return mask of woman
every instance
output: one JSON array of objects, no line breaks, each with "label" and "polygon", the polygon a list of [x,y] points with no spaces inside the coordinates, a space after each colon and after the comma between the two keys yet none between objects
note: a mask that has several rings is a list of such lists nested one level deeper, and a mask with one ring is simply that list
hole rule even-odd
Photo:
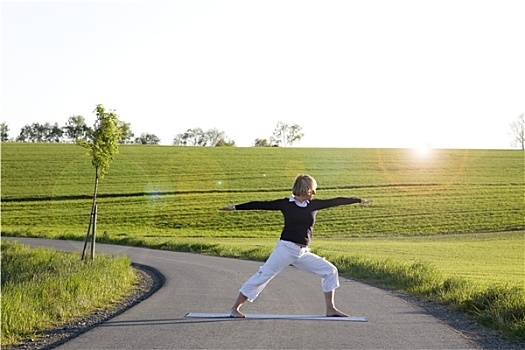
[{"label": "woman", "polygon": [[326,317],[348,317],[348,315],[340,311],[335,307],[334,300],[335,289],[339,287],[338,270],[333,264],[309,251],[309,245],[311,241],[317,211],[336,206],[358,203],[365,204],[372,202],[372,200],[343,197],[324,200],[312,200],[316,192],[317,184],[314,178],[305,174],[300,174],[295,179],[290,197],[271,201],[256,201],[219,208],[224,211],[239,210],[280,210],[284,217],[284,226],[280,239],[276,245],[274,250],[266,262],[241,288],[238,296],[230,312],[230,317],[241,318],[247,317],[239,310],[247,300],[252,302],[271,280],[289,265],[293,265],[298,268],[321,276],[326,308]]}]

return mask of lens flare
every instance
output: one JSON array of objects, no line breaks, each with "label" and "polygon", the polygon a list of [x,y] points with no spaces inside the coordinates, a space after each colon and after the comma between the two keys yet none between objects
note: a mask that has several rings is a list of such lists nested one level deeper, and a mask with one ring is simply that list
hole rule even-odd
[{"label": "lens flare", "polygon": [[432,148],[431,144],[427,143],[428,144],[421,145],[415,148],[414,149],[415,154],[419,157],[423,158],[429,156],[432,152]]}]

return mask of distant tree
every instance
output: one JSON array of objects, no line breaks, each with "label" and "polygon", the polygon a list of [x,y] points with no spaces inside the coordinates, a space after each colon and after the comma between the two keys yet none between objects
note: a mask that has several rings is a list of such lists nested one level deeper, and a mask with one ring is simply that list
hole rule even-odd
[{"label": "distant tree", "polygon": [[214,146],[217,147],[234,147],[235,145],[235,141],[231,140],[224,139],[220,139],[220,140],[216,142]]},{"label": "distant tree", "polygon": [[525,117],[523,113],[517,118],[518,119],[510,124],[511,129],[512,143],[511,143],[513,147],[519,147],[523,150],[525,150]]},{"label": "distant tree", "polygon": [[294,124],[289,126],[287,140],[289,145],[291,145],[295,142],[301,140],[304,135],[302,132],[302,126],[301,128],[298,124]]},{"label": "distant tree", "polygon": [[289,125],[279,121],[277,124],[273,134],[270,140],[271,143],[278,146],[282,144],[285,147],[291,145],[295,142],[300,140],[305,135],[301,132],[302,128],[297,124]]},{"label": "distant tree", "polygon": [[76,116],[72,116],[67,120],[66,124],[63,129],[66,137],[71,140],[75,142],[80,139],[86,139],[92,130],[87,126],[84,116],[76,115]]},{"label": "distant tree", "polygon": [[280,121],[279,120],[274,131],[271,137],[270,138],[270,143],[278,146],[282,143],[285,136],[286,124]]},{"label": "distant tree", "polygon": [[185,146],[184,140],[182,139],[182,135],[184,134],[177,134],[174,138],[172,142],[172,145],[175,146]]},{"label": "distant tree", "polygon": [[204,131],[200,128],[192,128],[194,129],[189,129],[184,133],[176,135],[173,141],[173,145],[180,146],[205,146],[205,140]]},{"label": "distant tree", "polygon": [[210,129],[204,133],[204,140],[205,138],[204,145],[207,146],[217,146],[219,142],[225,142],[226,135],[225,132],[219,130],[215,128],[211,129]]},{"label": "distant tree", "polygon": [[8,140],[9,135],[8,137],[9,128],[7,124],[8,123],[3,122],[1,123],[0,124],[0,141],[3,142],[7,142]]},{"label": "distant tree", "polygon": [[58,126],[58,123],[51,125],[47,122],[45,125],[45,140],[43,141],[48,142],[57,143],[61,142],[64,132],[62,128]]},{"label": "distant tree", "polygon": [[120,127],[122,134],[122,138],[120,142],[123,143],[132,143],[133,141],[133,137],[135,136],[131,129],[131,124],[129,123],[124,122],[120,122]]},{"label": "distant tree", "polygon": [[25,125],[21,130],[20,134],[17,138],[17,140],[19,140],[23,142],[42,142],[44,138],[45,134],[45,126],[40,124],[41,123],[34,123],[30,125]]},{"label": "distant tree", "polygon": [[148,133],[142,133],[140,137],[135,138],[135,143],[139,144],[143,144],[156,145],[160,143],[160,140],[156,135]]},{"label": "distant tree", "polygon": [[38,123],[34,123],[31,125],[27,125],[22,128],[20,134],[16,140],[20,142],[60,142],[64,133],[62,129],[56,123],[52,125],[49,123],[42,124]]},{"label": "distant tree", "polygon": [[16,137],[16,141],[19,142],[30,142],[31,140],[32,128],[30,125],[26,125],[21,128],[20,134]]},{"label": "distant tree", "polygon": [[254,147],[269,147],[270,145],[270,144],[267,139],[256,139],[254,143]]},{"label": "distant tree", "polygon": [[236,145],[234,141],[228,139],[226,133],[215,128],[209,129],[208,131],[204,131],[200,128],[190,128],[185,133],[177,134],[174,138],[172,144],[176,146],[231,146]]},{"label": "distant tree", "polygon": [[119,142],[122,136],[118,115],[111,111],[107,112],[103,106],[99,104],[94,111],[97,117],[93,130],[88,139],[81,139],[76,142],[87,150],[92,159],[92,164],[95,169],[95,179],[92,206],[89,224],[84,243],[84,247],[82,255],[82,259],[84,259],[87,245],[89,239],[91,236],[91,260],[94,260],[96,229],[97,207],[96,201],[99,179],[103,178],[107,172],[110,162],[119,151]]}]

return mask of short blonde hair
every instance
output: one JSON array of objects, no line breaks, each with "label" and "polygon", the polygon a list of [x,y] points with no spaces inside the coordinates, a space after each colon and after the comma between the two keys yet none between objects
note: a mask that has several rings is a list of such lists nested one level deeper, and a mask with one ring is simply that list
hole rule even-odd
[{"label": "short blonde hair", "polygon": [[311,176],[306,174],[299,174],[296,178],[293,185],[292,192],[294,196],[304,196],[314,194],[317,188],[317,183],[315,179]]}]

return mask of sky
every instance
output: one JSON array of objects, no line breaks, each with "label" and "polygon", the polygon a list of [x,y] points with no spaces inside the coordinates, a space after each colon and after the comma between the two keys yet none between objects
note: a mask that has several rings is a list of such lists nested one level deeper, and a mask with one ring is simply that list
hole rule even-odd
[{"label": "sky", "polygon": [[191,128],[219,129],[240,147],[252,146],[256,139],[269,139],[279,121],[301,126],[304,136],[294,147],[367,147],[410,148],[414,147],[511,149],[510,123],[525,111],[525,0],[240,0],[190,0],[156,1],[42,2],[2,1],[2,85],[0,122],[8,123],[10,137],[16,137],[23,126],[34,123],[57,123],[62,127],[71,116],[82,115],[91,127],[96,117],[93,111],[98,104],[116,111],[121,121],[129,123],[134,134],[151,133],[161,138],[161,144],[170,145],[175,136]]}]

